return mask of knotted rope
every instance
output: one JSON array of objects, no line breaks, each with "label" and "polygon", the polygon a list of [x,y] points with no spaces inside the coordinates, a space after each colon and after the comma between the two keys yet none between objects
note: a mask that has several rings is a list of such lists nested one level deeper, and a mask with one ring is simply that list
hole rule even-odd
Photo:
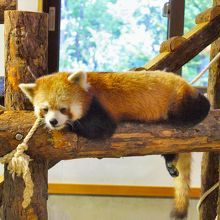
[{"label": "knotted rope", "polygon": [[0,158],[0,163],[4,164],[8,164],[7,168],[12,175],[13,179],[15,175],[20,176],[22,176],[23,179],[25,184],[25,188],[23,194],[23,199],[22,206],[23,208],[27,208],[30,203],[31,199],[33,195],[33,189],[34,185],[31,177],[31,173],[29,167],[29,163],[31,159],[28,155],[24,153],[28,148],[27,144],[41,123],[42,122],[42,118],[37,118],[34,124],[21,144],[18,145],[16,149],[12,151],[8,154]]}]

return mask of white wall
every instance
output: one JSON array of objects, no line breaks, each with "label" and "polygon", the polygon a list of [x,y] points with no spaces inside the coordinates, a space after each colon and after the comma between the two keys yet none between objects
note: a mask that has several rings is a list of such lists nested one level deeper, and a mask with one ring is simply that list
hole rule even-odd
[{"label": "white wall", "polygon": [[[116,159],[80,159],[69,161],[63,161],[61,162],[49,171],[49,181],[52,182],[73,183],[110,184],[132,185],[165,186],[172,186],[173,184],[172,179],[169,175],[165,167],[164,160],[161,156],[153,156],[135,157]],[[193,156],[192,182],[192,186],[196,187],[200,187],[200,169],[201,153],[194,153]]]},{"label": "white wall", "polygon": [[[172,180],[168,174],[166,170],[163,158],[160,156],[147,156],[145,157],[137,157],[118,159],[104,159],[100,160],[96,159],[80,159],[69,161],[65,161],[61,162],[49,171],[49,181],[52,182],[75,183],[84,183],[115,184],[138,185],[157,185],[168,186],[172,185]],[[201,154],[194,154],[194,162],[192,180],[192,186],[200,186],[200,164]],[[22,10],[31,11],[37,11],[37,0],[18,0],[18,9]],[[4,64],[3,47],[3,27],[1,24],[0,29],[0,75],[4,72],[3,62]]]}]

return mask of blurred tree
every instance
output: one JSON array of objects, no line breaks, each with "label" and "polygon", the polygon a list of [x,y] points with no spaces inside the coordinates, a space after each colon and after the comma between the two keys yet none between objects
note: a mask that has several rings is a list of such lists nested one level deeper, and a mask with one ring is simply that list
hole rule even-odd
[{"label": "blurred tree", "polygon": [[[167,25],[167,19],[162,16],[162,7],[167,0],[160,0],[156,1],[146,0],[135,0],[131,1],[117,0],[79,0],[75,1],[69,0],[62,0],[61,31],[60,64],[60,70],[68,70],[79,69],[99,71],[118,71],[127,70],[133,67],[141,66],[152,58],[158,53],[161,42],[166,39]],[[194,25],[196,15],[210,7],[211,7],[212,1],[189,0],[185,0],[185,32],[189,31]],[[190,81],[204,66],[208,61],[208,57],[209,50],[207,49],[183,67],[183,77]],[[207,75],[198,83],[201,85],[207,85]]]},{"label": "blurred tree", "polygon": [[[90,70],[108,71],[117,70],[125,70],[137,66],[141,66],[151,58],[158,53],[160,42],[165,40],[166,35],[166,19],[161,16],[163,4],[166,0],[161,0],[156,4],[149,0],[137,0],[129,3],[122,0],[111,0],[107,1],[101,0],[80,0],[76,1],[64,0],[62,2],[61,29],[60,70],[69,70],[79,68]],[[156,17],[152,16],[153,13]]]},{"label": "blurred tree", "polygon": [[[193,0],[185,0],[185,19],[184,32],[188,32],[195,24],[195,17],[200,13],[211,7],[212,7],[212,2],[211,0],[207,1]],[[183,76],[186,80],[191,81],[206,65],[209,61],[209,46],[193,59],[185,65],[184,64],[183,71]],[[194,85],[207,86],[208,82],[208,74],[206,74]]]}]

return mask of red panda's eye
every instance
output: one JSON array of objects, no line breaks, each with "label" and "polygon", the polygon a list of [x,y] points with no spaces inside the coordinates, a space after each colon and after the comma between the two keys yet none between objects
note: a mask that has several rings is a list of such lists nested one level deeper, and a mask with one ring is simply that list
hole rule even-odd
[{"label": "red panda's eye", "polygon": [[44,112],[45,113],[49,112],[48,111],[48,107],[47,109],[46,107],[42,109]]},{"label": "red panda's eye", "polygon": [[67,108],[63,108],[65,107],[59,109],[62,114],[68,113],[67,112]]}]

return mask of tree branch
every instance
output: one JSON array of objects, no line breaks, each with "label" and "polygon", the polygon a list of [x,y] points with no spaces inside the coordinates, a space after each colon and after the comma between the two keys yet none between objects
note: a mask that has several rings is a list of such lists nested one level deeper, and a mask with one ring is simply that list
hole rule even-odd
[{"label": "tree branch", "polygon": [[[57,160],[94,157],[93,158],[115,157],[140,156],[154,154],[159,154],[174,153],[196,151],[209,151],[220,150],[220,137],[219,133],[220,129],[220,110],[213,110],[203,122],[192,128],[175,128],[168,124],[163,123],[159,124],[129,123],[124,123],[119,126],[112,138],[104,140],[89,140],[82,137],[78,137],[72,133],[64,131],[50,131],[44,126],[40,127],[29,142],[29,154],[33,157],[39,156],[51,160]],[[0,117],[0,156],[2,156],[14,149],[19,143],[15,138],[16,134],[19,133],[25,136],[34,122],[35,118],[33,112],[21,111],[9,111],[1,114]]]}]

